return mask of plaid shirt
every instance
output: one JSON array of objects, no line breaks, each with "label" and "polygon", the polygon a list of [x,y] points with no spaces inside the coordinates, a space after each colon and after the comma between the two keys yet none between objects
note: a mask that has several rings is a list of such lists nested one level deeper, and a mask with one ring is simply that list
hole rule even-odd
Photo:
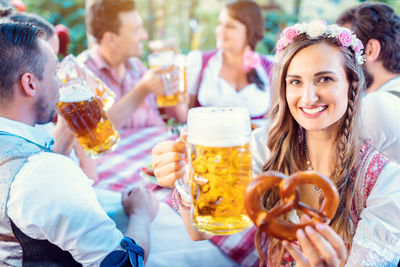
[{"label": "plaid shirt", "polygon": [[[127,71],[124,78],[122,80],[118,78],[114,71],[105,61],[99,51],[97,46],[95,46],[91,49],[85,51],[78,56],[78,60],[82,62],[98,77],[103,81],[115,92],[117,102],[124,94],[133,89],[146,71],[146,67],[141,62],[138,58],[131,58],[127,60],[126,65]],[[155,96],[151,94],[149,94],[124,126],[124,128],[139,128],[155,126],[162,126],[164,125],[156,105]]]}]

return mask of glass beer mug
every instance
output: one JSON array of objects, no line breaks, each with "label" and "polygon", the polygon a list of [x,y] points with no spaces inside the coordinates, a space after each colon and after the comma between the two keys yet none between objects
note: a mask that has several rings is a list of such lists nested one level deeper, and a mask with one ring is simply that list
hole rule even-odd
[{"label": "glass beer mug", "polygon": [[[162,67],[166,69],[165,73],[162,74],[163,84],[164,90],[164,94],[156,97],[158,107],[165,107],[174,106],[183,101],[186,100],[186,76],[185,57],[182,55],[176,56],[173,51],[167,51],[165,52],[156,53],[148,55],[148,60],[150,68],[158,68]],[[179,85],[175,86],[171,83],[172,77],[179,76]]]},{"label": "glass beer mug", "polygon": [[239,232],[253,224],[245,213],[244,202],[245,191],[252,178],[252,159],[250,149],[250,118],[246,108],[231,108],[201,107],[189,110],[188,117],[188,144],[191,165],[190,178],[190,187],[192,206],[191,210],[192,220],[192,225],[201,231],[217,235],[224,235]]},{"label": "glass beer mug", "polygon": [[63,59],[58,68],[57,74],[63,83],[65,83],[77,79],[85,80],[89,86],[99,99],[103,109],[107,111],[111,107],[115,101],[116,96],[114,92],[88,68],[84,64],[80,64],[76,58],[72,55],[69,55]]},{"label": "glass beer mug", "polygon": [[107,117],[97,97],[84,80],[76,79],[65,83],[60,89],[60,96],[57,108],[59,113],[65,120],[80,144],[90,157],[97,157],[105,153],[114,150],[119,140],[119,135],[110,121]]}]

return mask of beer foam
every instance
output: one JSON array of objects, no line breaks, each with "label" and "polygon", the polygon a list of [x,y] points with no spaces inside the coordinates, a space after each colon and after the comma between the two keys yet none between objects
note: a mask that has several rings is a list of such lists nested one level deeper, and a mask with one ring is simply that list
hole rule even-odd
[{"label": "beer foam", "polygon": [[148,61],[150,66],[154,66],[165,67],[169,66],[174,65],[174,52],[172,51],[164,51],[166,52],[156,53],[150,54],[148,57]]},{"label": "beer foam", "polygon": [[59,101],[62,102],[66,103],[77,102],[88,100],[94,97],[94,93],[89,87],[85,81],[81,79],[74,79],[64,84],[60,89],[60,96]]},{"label": "beer foam", "polygon": [[190,109],[188,115],[188,141],[193,144],[214,147],[228,147],[244,145],[248,143],[251,131],[250,117],[246,108],[232,107],[201,107]]}]

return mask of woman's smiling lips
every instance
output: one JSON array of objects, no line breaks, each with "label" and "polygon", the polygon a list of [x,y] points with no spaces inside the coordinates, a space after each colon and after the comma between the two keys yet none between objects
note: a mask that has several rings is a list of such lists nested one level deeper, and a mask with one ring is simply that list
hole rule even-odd
[{"label": "woman's smiling lips", "polygon": [[316,118],[322,115],[324,112],[328,107],[328,105],[320,105],[318,106],[306,107],[302,107],[298,108],[300,109],[303,116],[307,118]]}]

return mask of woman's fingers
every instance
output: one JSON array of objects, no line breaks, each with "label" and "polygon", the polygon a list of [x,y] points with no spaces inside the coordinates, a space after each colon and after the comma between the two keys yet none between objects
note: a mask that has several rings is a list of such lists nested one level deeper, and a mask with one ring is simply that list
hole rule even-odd
[{"label": "woman's fingers", "polygon": [[155,176],[160,178],[165,177],[169,175],[182,170],[184,171],[185,163],[187,163],[183,160],[179,161],[176,161],[165,164],[161,166],[157,166],[154,170],[154,172]]},{"label": "woman's fingers", "polygon": [[326,263],[329,266],[338,266],[340,265],[340,261],[339,259],[336,251],[330,242],[327,240],[325,238],[322,234],[314,229],[314,227],[308,226],[305,229],[307,236],[311,242],[317,253],[322,261]]},{"label": "woman's fingers", "polygon": [[177,141],[179,142],[173,141],[164,141],[157,144],[153,147],[152,152],[153,157],[167,152],[175,152],[186,153],[186,146],[184,142]]},{"label": "woman's fingers", "polygon": [[288,251],[295,261],[296,262],[296,266],[306,266],[308,265],[307,260],[304,256],[300,249],[291,243],[290,243],[287,241],[283,241],[282,244],[287,251]]},{"label": "woman's fingers", "polygon": [[314,227],[308,225],[303,232],[301,229],[297,231],[297,236],[301,250],[294,250],[295,246],[288,246],[288,250],[294,258],[296,257],[307,266],[339,266],[347,259],[347,251],[344,242],[336,232],[326,224],[318,224]]},{"label": "woman's fingers", "polygon": [[175,185],[175,181],[184,177],[185,171],[186,170],[182,169],[180,170],[172,173],[165,176],[161,177],[156,176],[158,184],[165,187],[174,187]]},{"label": "woman's fingers", "polygon": [[185,155],[184,153],[176,152],[168,152],[154,156],[153,157],[152,164],[154,169],[158,168],[171,163],[176,162],[184,161],[185,159]]},{"label": "woman's fingers", "polygon": [[317,224],[315,228],[324,238],[328,241],[335,251],[340,262],[346,261],[347,257],[347,249],[343,240],[342,239],[332,228],[325,224]]},{"label": "woman's fingers", "polygon": [[307,260],[309,262],[310,266],[323,266],[323,262],[322,258],[317,250],[314,246],[308,235],[313,231],[311,226],[307,226],[306,229],[307,233],[301,229],[297,230],[297,231],[296,235],[300,246],[304,256]]}]

